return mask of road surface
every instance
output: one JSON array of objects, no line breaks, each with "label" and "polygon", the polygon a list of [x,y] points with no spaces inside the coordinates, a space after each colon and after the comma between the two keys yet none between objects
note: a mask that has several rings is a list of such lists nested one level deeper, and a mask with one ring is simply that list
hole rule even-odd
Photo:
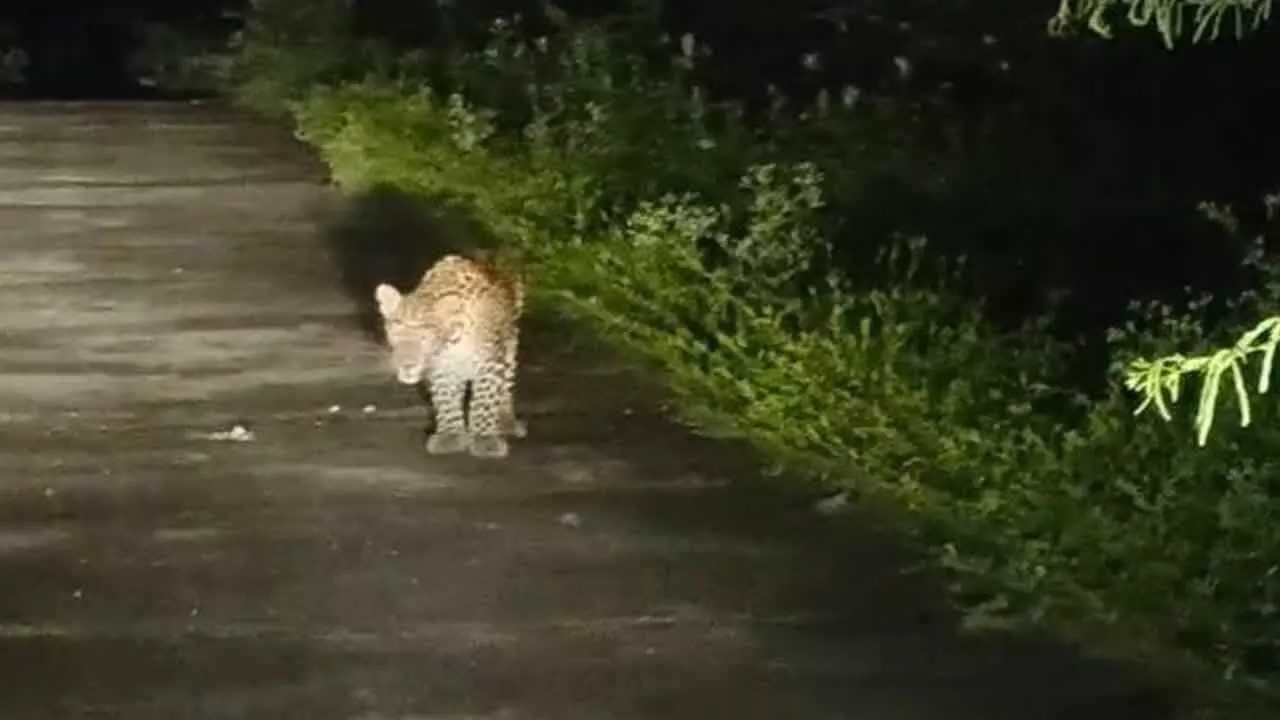
[{"label": "road surface", "polygon": [[155,103],[14,103],[0,112],[0,718],[455,720],[752,720],[1001,720],[1170,717],[1157,696],[1124,674],[1027,641],[956,638],[933,593],[898,578],[905,561],[883,541],[834,533],[805,502],[741,486],[751,471],[739,452],[700,441],[662,419],[651,384],[585,339],[545,322],[530,323],[519,404],[531,432],[504,462],[429,457],[421,448],[425,418],[417,397],[394,383],[353,299],[375,278],[413,278],[423,260],[407,248],[434,231],[393,195],[345,199],[324,185],[321,167],[284,133],[219,107]]}]

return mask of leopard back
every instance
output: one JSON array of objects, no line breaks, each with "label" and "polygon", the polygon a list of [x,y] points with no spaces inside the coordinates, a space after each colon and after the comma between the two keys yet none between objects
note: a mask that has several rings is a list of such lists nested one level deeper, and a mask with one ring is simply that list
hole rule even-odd
[{"label": "leopard back", "polygon": [[523,311],[524,283],[520,274],[506,269],[489,259],[447,255],[431,266],[411,292],[403,295],[388,285],[380,285],[375,293],[397,376],[402,383],[417,384],[434,367],[444,368],[450,375],[470,379],[481,364],[501,354],[509,336],[513,334]]}]

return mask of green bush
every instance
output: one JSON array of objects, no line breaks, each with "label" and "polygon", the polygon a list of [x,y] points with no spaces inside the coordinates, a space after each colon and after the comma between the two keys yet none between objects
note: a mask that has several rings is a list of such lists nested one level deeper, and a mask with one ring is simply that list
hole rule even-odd
[{"label": "green bush", "polygon": [[[1074,348],[1051,337],[1045,319],[1012,333],[998,330],[961,288],[967,272],[962,258],[942,259],[920,238],[867,235],[854,254],[872,260],[852,273],[832,261],[861,210],[873,212],[884,177],[935,178],[939,156],[962,170],[966,158],[904,109],[826,99],[802,113],[753,124],[737,107],[710,107],[689,77],[699,52],[690,39],[649,49],[643,62],[633,35],[626,53],[597,27],[569,27],[547,38],[525,37],[501,22],[483,49],[457,58],[448,77],[427,82],[422,57],[388,61],[374,52],[317,62],[309,51],[264,32],[262,24],[242,40],[241,97],[270,110],[286,109],[346,188],[388,185],[467,207],[532,264],[540,298],[663,368],[687,420],[709,432],[749,438],[787,477],[812,481],[902,514],[902,524],[945,571],[972,623],[1043,626],[1117,652],[1146,655],[1177,671],[1193,673],[1209,699],[1261,697],[1274,709],[1280,594],[1280,493],[1275,489],[1280,435],[1227,433],[1213,449],[1198,450],[1184,424],[1137,421],[1117,372],[1105,393],[1092,397],[1061,387]],[[1280,288],[1269,287],[1234,304],[1228,321],[1208,326],[1201,305],[1134,307],[1131,321],[1111,334],[1116,368],[1137,356],[1208,348],[1239,326],[1235,319],[1280,300]],[[290,88],[263,99],[263,87]]]}]

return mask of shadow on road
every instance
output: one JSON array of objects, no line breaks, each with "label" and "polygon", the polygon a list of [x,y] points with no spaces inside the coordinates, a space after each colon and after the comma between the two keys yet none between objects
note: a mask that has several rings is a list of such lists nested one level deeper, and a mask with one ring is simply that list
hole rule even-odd
[{"label": "shadow on road", "polygon": [[380,330],[373,292],[378,283],[389,282],[404,291],[412,289],[429,266],[444,255],[494,246],[495,242],[479,223],[456,209],[411,196],[389,187],[382,186],[347,197],[340,213],[325,229],[324,239],[344,290],[355,305],[355,317],[361,331],[371,338],[380,340]]}]

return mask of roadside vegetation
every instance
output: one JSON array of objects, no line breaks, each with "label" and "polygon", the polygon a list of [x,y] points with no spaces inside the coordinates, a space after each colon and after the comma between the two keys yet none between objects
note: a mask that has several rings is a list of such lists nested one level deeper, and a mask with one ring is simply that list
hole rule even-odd
[{"label": "roadside vegetation", "polygon": [[[1280,308],[1280,264],[1266,252],[1270,212],[1250,225],[1222,207],[1169,208],[1208,228],[1236,252],[1249,289],[1229,296],[1130,302],[1119,321],[1088,344],[1056,327],[1052,302],[1014,317],[991,306],[974,280],[983,258],[965,252],[964,223],[907,221],[910,208],[961,206],[980,198],[1000,212],[1028,214],[1028,203],[1074,215],[1073,198],[1033,179],[993,186],[991,167],[1029,149],[1000,144],[999,129],[968,133],[947,107],[866,99],[853,86],[824,88],[803,104],[768,95],[754,104],[713,98],[701,78],[710,51],[695,35],[668,36],[643,12],[573,21],[552,9],[535,19],[506,17],[430,52],[354,31],[346,3],[260,0],[229,56],[214,64],[232,95],[257,111],[290,121],[330,166],[335,182],[353,191],[387,186],[466,209],[535,269],[540,303],[584,323],[663,370],[686,421],[708,433],[748,438],[788,481],[809,482],[890,513],[946,576],[971,626],[1045,628],[1087,646],[1186,676],[1205,717],[1251,717],[1280,708],[1280,423],[1266,404],[1254,404],[1252,428],[1218,427],[1213,443],[1200,448],[1193,420],[1133,417],[1138,403],[1122,372],[1138,359],[1209,353]],[[1236,394],[1225,392],[1217,404],[1235,413]],[[1013,186],[1044,189],[1028,201]]]}]

